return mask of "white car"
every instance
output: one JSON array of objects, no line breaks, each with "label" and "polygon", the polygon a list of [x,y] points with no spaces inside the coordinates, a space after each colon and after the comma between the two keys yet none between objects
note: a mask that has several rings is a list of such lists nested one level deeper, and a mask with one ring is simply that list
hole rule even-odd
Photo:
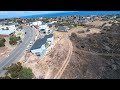
[{"label": "white car", "polygon": [[29,43],[32,44],[32,41]]},{"label": "white car", "polygon": [[29,46],[33,45],[31,44],[30,42]]},{"label": "white car", "polygon": [[30,46],[27,46],[27,50],[29,47]]}]

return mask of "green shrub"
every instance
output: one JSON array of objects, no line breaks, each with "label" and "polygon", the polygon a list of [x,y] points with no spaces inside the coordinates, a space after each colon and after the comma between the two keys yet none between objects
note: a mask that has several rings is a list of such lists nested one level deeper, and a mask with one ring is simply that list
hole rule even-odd
[{"label": "green shrub", "polygon": [[30,68],[26,68],[26,67],[22,69],[19,73],[18,78],[21,79],[32,79],[33,78],[33,74],[31,69]]},{"label": "green shrub", "polygon": [[5,45],[5,41],[7,40],[3,39],[0,39],[0,47],[6,46]]},{"label": "green shrub", "polygon": [[[0,77],[0,79],[8,78],[9,80],[9,78],[14,79],[32,79],[34,74],[33,74],[31,69],[30,68],[22,67],[21,63],[19,62],[15,64],[13,64],[10,66],[3,69],[8,71],[6,73],[5,75],[7,76],[3,77]],[[9,74],[10,76],[11,77],[8,76]]]},{"label": "green shrub", "polygon": [[22,39],[20,37],[12,36],[11,35],[9,43],[12,45],[16,45],[18,43],[16,42]]}]

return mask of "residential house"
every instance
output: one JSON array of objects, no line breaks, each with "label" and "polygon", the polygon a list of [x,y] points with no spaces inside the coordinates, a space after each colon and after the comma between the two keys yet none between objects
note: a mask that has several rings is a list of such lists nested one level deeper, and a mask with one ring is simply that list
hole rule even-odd
[{"label": "residential house", "polygon": [[57,31],[66,32],[70,29],[68,26],[58,26],[58,27]]},{"label": "residential house", "polygon": [[37,22],[33,22],[29,25],[34,26],[38,26],[42,24],[42,21],[35,21]]},{"label": "residential house", "polygon": [[11,35],[11,34],[15,33],[16,29],[15,25],[0,25],[0,35],[7,36]]},{"label": "residential house", "polygon": [[56,21],[52,21],[52,22],[47,23],[49,24],[53,24],[58,22]]},{"label": "residential house", "polygon": [[39,26],[40,35],[41,34],[45,36],[46,35],[52,34],[53,31],[51,26],[49,25],[51,24],[43,24]]},{"label": "residential house", "polygon": [[49,46],[53,43],[54,39],[53,34],[48,34],[50,35],[47,35],[43,38],[42,39],[38,39],[31,48],[30,51],[34,54],[38,56],[40,56],[44,55],[44,54]]}]

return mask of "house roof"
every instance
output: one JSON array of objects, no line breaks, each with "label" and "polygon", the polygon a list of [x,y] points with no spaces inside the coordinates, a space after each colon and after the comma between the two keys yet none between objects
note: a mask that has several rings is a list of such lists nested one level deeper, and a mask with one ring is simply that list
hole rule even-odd
[{"label": "house roof", "polygon": [[42,45],[46,43],[47,39],[53,37],[53,34],[48,34],[50,35],[47,35],[43,38],[42,39],[38,39],[31,48],[30,50],[32,50],[36,49],[41,48]]},{"label": "house roof", "polygon": [[33,25],[41,25],[43,23],[40,21],[35,21],[37,22],[32,22]]},{"label": "house roof", "polygon": [[[0,29],[0,34],[3,35],[9,35],[14,32],[16,31],[16,29],[15,25],[4,25],[6,26],[1,26]],[[1,28],[5,28],[8,27],[10,29],[8,30],[1,30]]]},{"label": "house roof", "polygon": [[0,34],[3,35],[9,35],[15,31],[11,30],[0,30]]},{"label": "house roof", "polygon": [[63,31],[69,28],[66,26],[58,26],[58,30]]},{"label": "house roof", "polygon": [[44,25],[40,25],[40,29],[45,29],[49,26],[46,24]]}]

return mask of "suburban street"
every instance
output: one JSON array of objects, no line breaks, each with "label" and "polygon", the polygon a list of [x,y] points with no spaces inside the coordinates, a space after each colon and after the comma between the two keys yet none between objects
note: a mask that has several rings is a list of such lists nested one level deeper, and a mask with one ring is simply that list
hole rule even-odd
[{"label": "suburban street", "polygon": [[34,32],[32,28],[28,26],[23,26],[23,31],[24,29],[26,33],[24,38],[22,42],[22,43],[19,44],[16,48],[17,49],[15,49],[10,53],[8,57],[1,61],[3,62],[0,62],[0,76],[5,73],[5,69],[4,71],[3,68],[8,66],[11,65],[11,64],[16,62],[20,60],[20,59],[24,54],[24,52],[27,47],[30,43],[32,41],[33,43],[35,36]]}]

